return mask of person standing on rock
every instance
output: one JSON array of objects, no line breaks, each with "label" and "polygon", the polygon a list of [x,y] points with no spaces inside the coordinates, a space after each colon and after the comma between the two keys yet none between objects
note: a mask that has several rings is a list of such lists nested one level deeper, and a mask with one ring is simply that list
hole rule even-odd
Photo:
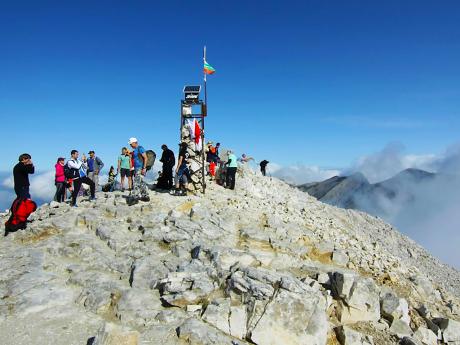
[{"label": "person standing on rock", "polygon": [[121,178],[121,187],[123,192],[124,190],[124,184],[125,176],[128,180],[128,186],[130,191],[132,188],[132,178],[131,173],[132,163],[131,156],[129,152],[126,147],[123,147],[122,150],[121,154],[118,159],[118,165],[117,172],[120,172]]},{"label": "person standing on rock", "polygon": [[269,161],[265,160],[264,160],[260,162],[260,166],[261,172],[263,176],[266,176],[266,166],[268,165]]},{"label": "person standing on rock", "polygon": [[130,195],[129,204],[132,205],[138,202],[139,200],[144,201],[148,201],[150,200],[146,184],[144,181],[144,177],[146,173],[147,156],[145,150],[138,142],[137,138],[133,137],[129,139],[129,144],[133,150],[132,154],[134,163],[134,167],[133,188]]},{"label": "person standing on rock", "polygon": [[237,159],[235,155],[232,151],[229,151],[227,164],[226,183],[226,188],[231,188],[229,189],[234,190],[235,186],[236,178],[237,167],[238,167],[237,163]]},{"label": "person standing on rock", "polygon": [[161,147],[163,151],[162,156],[160,160],[163,164],[162,169],[162,177],[167,183],[168,189],[172,189],[173,187],[173,168],[175,164],[175,156],[172,150],[170,150],[164,143]]},{"label": "person standing on rock", "polygon": [[66,188],[65,175],[64,170],[65,160],[63,157],[59,157],[56,164],[55,165],[55,178],[56,192],[54,197],[54,201],[60,202],[64,202],[65,200]]},{"label": "person standing on rock", "polygon": [[[188,186],[188,179],[190,176],[189,170],[187,165],[189,156],[187,149],[188,146],[186,142],[179,143],[180,147],[178,161],[176,168],[175,184],[176,190],[174,195],[179,196],[186,195]],[[181,181],[183,184],[185,189],[183,192],[180,187]]]},{"label": "person standing on rock", "polygon": [[82,184],[89,185],[91,195],[90,200],[95,200],[95,184],[92,180],[87,177],[86,172],[87,167],[85,154],[83,157],[83,161],[79,160],[79,152],[76,150],[71,150],[71,159],[66,163],[71,172],[71,177],[73,185],[72,198],[71,202],[71,206],[77,207],[76,200]]},{"label": "person standing on rock", "polygon": [[99,183],[99,174],[102,169],[104,166],[104,164],[100,158],[95,155],[95,151],[92,150],[88,152],[90,158],[87,161],[88,170],[87,173],[88,177],[94,182],[96,188],[98,187]]},{"label": "person standing on rock", "polygon": [[29,191],[30,185],[29,178],[28,174],[34,174],[35,170],[30,154],[24,153],[19,156],[18,162],[13,169],[14,184],[14,188],[17,198],[30,199],[30,195]]}]

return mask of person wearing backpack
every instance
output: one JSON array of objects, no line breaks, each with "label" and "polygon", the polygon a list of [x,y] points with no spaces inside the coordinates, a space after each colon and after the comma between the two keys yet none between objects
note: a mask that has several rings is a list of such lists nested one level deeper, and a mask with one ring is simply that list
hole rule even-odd
[{"label": "person wearing backpack", "polygon": [[33,163],[29,154],[25,153],[19,156],[19,162],[14,166],[13,170],[14,184],[14,188],[17,198],[21,198],[30,199],[30,195],[29,191],[30,185],[29,178],[28,174],[34,174],[35,171]]},{"label": "person wearing backpack", "polygon": [[128,204],[132,205],[138,202],[139,200],[144,201],[150,201],[146,183],[144,181],[144,177],[146,173],[147,169],[147,156],[146,151],[138,142],[137,138],[131,137],[128,142],[133,150],[132,152],[134,164],[134,168],[133,187],[130,196]]},{"label": "person wearing backpack", "polygon": [[65,160],[63,157],[59,157],[55,165],[55,178],[56,192],[54,197],[54,201],[60,202],[64,202],[65,200],[65,190],[66,186],[65,177],[65,169],[64,171]]},{"label": "person wearing backpack", "polygon": [[73,188],[72,195],[71,206],[77,207],[76,200],[82,184],[86,184],[89,185],[91,195],[90,200],[95,200],[95,185],[93,181],[86,176],[87,165],[86,162],[86,158],[83,154],[83,161],[79,160],[79,152],[76,150],[71,150],[71,159],[67,163],[67,168],[65,168],[65,173],[66,177],[72,179]]},{"label": "person wearing backpack", "polygon": [[87,173],[88,178],[89,178],[95,183],[95,187],[97,188],[99,184],[99,174],[102,169],[104,166],[104,164],[100,158],[95,155],[95,151],[92,150],[88,152],[89,156],[89,158],[87,161],[88,170]]}]

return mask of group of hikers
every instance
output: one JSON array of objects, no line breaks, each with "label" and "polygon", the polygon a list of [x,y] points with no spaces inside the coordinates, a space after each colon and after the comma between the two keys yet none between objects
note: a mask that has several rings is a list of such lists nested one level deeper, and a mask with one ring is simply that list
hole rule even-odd
[{"label": "group of hikers", "polygon": [[[79,150],[72,150],[67,163],[64,157],[59,157],[55,165],[55,178],[56,192],[53,201],[64,202],[70,191],[70,206],[77,207],[77,198],[89,190],[89,201],[96,200],[96,191],[99,185],[99,177],[104,165],[103,161],[96,154],[94,150],[88,152],[88,157],[84,154],[80,157]],[[104,192],[113,191],[117,182],[115,177],[119,174],[121,178],[120,189],[125,191],[125,179],[130,192],[127,201],[128,205],[133,205],[141,201],[150,201],[148,188],[144,178],[148,170],[152,168],[156,156],[153,151],[144,149],[138,142],[137,138],[131,137],[128,142],[130,149],[123,147],[117,161],[116,169],[111,165],[108,175],[108,183],[101,187]],[[162,170],[159,174],[156,186],[157,189],[169,190],[172,195],[186,195],[190,180],[188,143],[180,142],[177,163],[174,152],[164,144],[161,146],[162,154],[160,161],[162,165]],[[226,161],[222,160],[219,152],[220,142],[214,146],[212,142],[208,142],[205,149],[206,159],[206,171],[212,180],[230,189],[235,189],[238,162],[245,164],[255,159],[244,154],[239,158],[231,151],[226,151]],[[16,199],[12,206],[18,207],[22,201],[31,201],[29,175],[36,171],[30,154],[24,153],[19,156],[19,162],[14,166],[13,173]],[[260,166],[262,175],[266,175],[267,160],[262,160]],[[175,166],[175,174],[172,173]],[[32,205],[30,209],[37,207]],[[86,188],[81,187],[86,184]]]}]

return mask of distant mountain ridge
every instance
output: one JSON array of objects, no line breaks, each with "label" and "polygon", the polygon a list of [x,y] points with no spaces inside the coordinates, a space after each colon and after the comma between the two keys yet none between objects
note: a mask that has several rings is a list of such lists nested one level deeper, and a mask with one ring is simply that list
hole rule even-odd
[{"label": "distant mountain ridge", "polygon": [[309,183],[297,186],[301,190],[306,192],[321,201],[332,205],[344,208],[361,210],[379,216],[385,217],[386,211],[382,206],[382,200],[386,200],[390,201],[396,199],[401,202],[408,203],[413,199],[413,191],[417,184],[424,184],[429,182],[439,175],[422,170],[410,168],[402,171],[396,175],[379,183],[371,184],[363,174],[358,172],[348,176],[335,176],[324,181],[313,183]]}]

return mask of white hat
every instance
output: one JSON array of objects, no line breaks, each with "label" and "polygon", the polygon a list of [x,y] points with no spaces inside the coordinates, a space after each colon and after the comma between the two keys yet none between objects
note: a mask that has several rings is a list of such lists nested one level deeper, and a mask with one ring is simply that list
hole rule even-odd
[{"label": "white hat", "polygon": [[137,138],[133,137],[131,137],[128,142],[128,144],[137,143],[138,142]]}]

